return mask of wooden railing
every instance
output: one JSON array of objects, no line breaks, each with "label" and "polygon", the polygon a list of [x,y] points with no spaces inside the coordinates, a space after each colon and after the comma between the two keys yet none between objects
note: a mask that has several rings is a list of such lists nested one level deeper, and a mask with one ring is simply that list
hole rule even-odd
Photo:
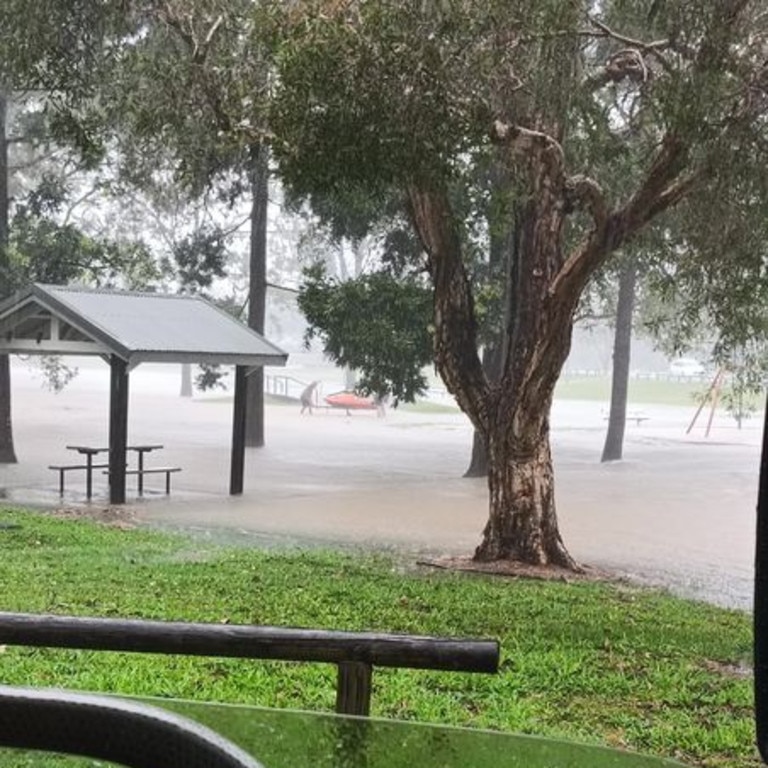
[{"label": "wooden railing", "polygon": [[498,670],[499,648],[497,641],[390,634],[349,632],[248,625],[229,625],[74,617],[0,612],[0,644],[105,651],[115,651],[332,663],[338,666],[336,701],[337,713],[367,716],[370,711],[372,674],[374,666],[484,673],[493,673]]},{"label": "wooden railing", "polygon": [[[282,374],[276,374],[272,375],[265,375],[264,380],[265,393],[281,397],[286,397],[298,401],[302,393],[309,383],[288,375]],[[313,399],[316,403],[318,399],[317,394],[313,393]]]}]

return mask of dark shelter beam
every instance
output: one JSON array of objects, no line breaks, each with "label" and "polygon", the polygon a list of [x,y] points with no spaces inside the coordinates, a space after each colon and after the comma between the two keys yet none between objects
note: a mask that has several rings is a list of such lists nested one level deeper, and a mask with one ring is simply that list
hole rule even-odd
[{"label": "dark shelter beam", "polygon": [[113,354],[110,358],[111,381],[110,397],[109,460],[110,504],[124,504],[126,499],[126,456],[128,411],[129,377],[126,361]]},{"label": "dark shelter beam", "polygon": [[235,380],[231,461],[230,488],[230,495],[237,495],[242,494],[244,485],[244,468],[246,433],[247,387],[247,368],[243,366],[235,366]]},{"label": "dark shelter beam", "polygon": [[755,559],[755,587],[753,613],[754,631],[754,689],[757,745],[764,761],[768,762],[768,404],[765,413],[757,512],[756,548]]}]

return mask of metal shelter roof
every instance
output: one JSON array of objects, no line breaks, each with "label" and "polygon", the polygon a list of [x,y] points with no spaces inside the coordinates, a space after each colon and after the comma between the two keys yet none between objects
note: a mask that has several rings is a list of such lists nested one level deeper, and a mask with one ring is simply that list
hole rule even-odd
[{"label": "metal shelter roof", "polygon": [[38,354],[117,355],[131,368],[143,362],[230,364],[244,366],[285,365],[287,354],[260,335],[201,297],[34,284],[0,304],[0,353]]}]

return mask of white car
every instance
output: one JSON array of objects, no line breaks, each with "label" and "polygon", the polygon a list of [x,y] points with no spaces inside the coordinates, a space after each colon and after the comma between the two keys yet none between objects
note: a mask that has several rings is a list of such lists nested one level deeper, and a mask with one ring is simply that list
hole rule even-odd
[{"label": "white car", "polygon": [[670,373],[677,376],[686,377],[699,377],[704,375],[705,369],[701,363],[695,359],[691,358],[681,358],[671,362],[669,369]]}]

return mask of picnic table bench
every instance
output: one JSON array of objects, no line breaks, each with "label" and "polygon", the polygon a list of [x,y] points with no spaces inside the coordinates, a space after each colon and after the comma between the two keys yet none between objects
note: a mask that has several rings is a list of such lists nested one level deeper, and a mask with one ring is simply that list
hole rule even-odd
[{"label": "picnic table bench", "polygon": [[[86,479],[86,497],[90,500],[92,496],[93,469],[103,469],[105,474],[109,475],[109,463],[99,462],[94,462],[94,457],[104,453],[109,455],[109,448],[101,446],[97,447],[82,445],[67,445],[66,449],[76,452],[85,458],[85,463],[49,465],[49,469],[59,472],[59,493],[63,496],[65,485],[65,473],[72,471],[85,471]],[[133,469],[126,469],[126,475],[137,475],[138,495],[143,495],[144,475],[166,473],[166,494],[170,493],[170,474],[181,471],[181,467],[156,467],[148,468],[144,466],[144,455],[155,450],[163,449],[163,444],[139,444],[126,446],[126,450],[137,453],[137,467]]]},{"label": "picnic table bench", "polygon": [[110,465],[100,463],[94,464],[91,456],[89,461],[85,464],[57,465],[49,465],[49,469],[59,471],[59,494],[63,496],[65,488],[65,473],[69,471],[82,470],[86,471],[86,495],[89,500],[92,495],[92,473],[93,469],[99,469],[106,468]]},{"label": "picnic table bench", "polygon": [[[651,418],[641,411],[636,411],[632,412],[627,412],[625,416],[625,421],[633,421],[639,426],[642,422],[650,419]],[[607,414],[603,416],[603,420],[607,422],[610,418],[610,415]]]},{"label": "picnic table bench", "polygon": [[[156,467],[146,468],[143,467],[135,469],[127,469],[125,475],[136,475],[138,479],[138,496],[143,495],[143,476],[149,474],[160,474],[165,473],[166,477],[165,489],[166,495],[170,494],[170,480],[171,474],[182,471],[180,467]],[[103,474],[110,475],[109,469],[106,469]]]}]

